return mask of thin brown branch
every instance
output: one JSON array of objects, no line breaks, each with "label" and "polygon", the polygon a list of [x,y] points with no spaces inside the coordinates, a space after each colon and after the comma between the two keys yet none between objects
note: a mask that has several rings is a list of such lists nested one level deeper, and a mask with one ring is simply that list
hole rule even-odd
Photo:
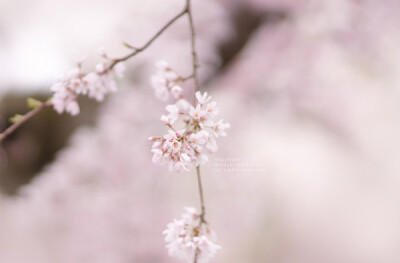
[{"label": "thin brown branch", "polygon": [[[188,78],[188,79],[193,78],[194,84],[194,92],[198,91],[200,87],[199,83],[197,70],[199,66],[198,63],[198,58],[196,50],[196,34],[194,26],[191,5],[191,0],[186,0],[186,9],[185,9],[188,16],[188,20],[190,29],[191,39],[191,43],[192,65],[192,73]],[[201,227],[201,224],[206,223],[205,216],[205,207],[203,191],[201,179],[200,166],[197,166],[196,168],[198,183],[198,184],[201,206],[200,225]]]},{"label": "thin brown branch", "polygon": [[203,190],[202,183],[201,179],[200,166],[197,166],[196,169],[198,185],[199,195],[200,195],[201,211],[200,220],[200,224],[205,223],[206,223],[205,216],[205,206]]},{"label": "thin brown branch", "polygon": [[[198,56],[196,50],[196,33],[193,21],[193,18],[191,6],[191,0],[186,0],[186,7],[191,37],[191,44],[192,66],[192,73],[191,77],[193,78],[194,86],[194,94],[200,89],[198,74],[197,70],[199,66],[198,61]],[[201,228],[202,224],[207,223],[205,219],[205,212],[206,214],[205,206],[203,190],[201,178],[200,166],[197,166],[196,168],[198,187],[200,198],[201,210],[199,228]],[[197,263],[200,251],[199,248],[196,248],[194,258],[194,263]],[[196,99],[194,95],[194,103]]]},{"label": "thin brown branch", "polygon": [[[197,166],[196,168],[198,187],[200,197],[201,211],[200,218],[200,222],[198,227],[201,228],[202,224],[207,223],[205,219],[205,215],[206,211],[205,210],[205,206],[203,190],[201,179],[200,166]],[[197,263],[198,257],[200,252],[199,248],[196,248],[195,253],[194,259],[194,263]]]},{"label": "thin brown branch", "polygon": [[11,134],[23,124],[35,116],[43,110],[48,107],[52,105],[51,102],[47,101],[49,102],[44,102],[42,103],[36,108],[30,111],[21,117],[22,118],[18,121],[9,126],[4,132],[0,133],[0,143],[8,136]]},{"label": "thin brown branch", "polygon": [[194,78],[193,74],[189,75],[191,76],[183,77],[181,78],[180,81],[185,82],[186,81]]},{"label": "thin brown branch", "polygon": [[165,30],[166,30],[173,24],[181,17],[187,13],[188,13],[188,9],[186,4],[186,7],[179,13],[171,19],[152,37],[141,47],[139,48],[134,48],[134,51],[127,55],[118,59],[114,59],[112,63],[108,66],[107,70],[108,70],[112,69],[115,65],[119,63],[127,60],[133,57],[142,52],[150,46],[156,39],[160,37]]},{"label": "thin brown branch", "polygon": [[192,11],[191,6],[191,0],[186,0],[186,7],[190,29],[191,39],[191,44],[192,64],[192,74],[194,81],[194,93],[199,90],[199,83],[197,70],[199,66],[198,62],[198,58],[196,50],[196,32],[194,27]]}]

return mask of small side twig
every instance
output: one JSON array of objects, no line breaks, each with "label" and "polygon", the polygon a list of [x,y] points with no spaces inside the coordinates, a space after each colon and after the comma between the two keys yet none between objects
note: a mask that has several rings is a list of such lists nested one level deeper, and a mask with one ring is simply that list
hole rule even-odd
[{"label": "small side twig", "polygon": [[186,77],[182,77],[180,80],[180,81],[185,82],[186,81],[194,78],[193,74],[190,75]]},{"label": "small side twig", "polygon": [[188,10],[187,5],[183,10],[167,22],[160,30],[156,32],[156,34],[147,41],[142,47],[138,48],[134,48],[133,47],[134,51],[127,55],[118,59],[114,59],[114,61],[108,66],[107,70],[108,70],[112,69],[115,65],[119,63],[127,60],[133,57],[142,52],[150,46],[157,38],[161,36],[164,31],[166,30],[180,18],[188,12]]},{"label": "small side twig", "polygon": [[19,120],[8,127],[4,132],[0,133],[0,143],[8,136],[21,126],[23,124],[35,116],[43,110],[48,107],[52,105],[50,101],[46,101],[48,102],[42,102],[39,106],[25,114],[26,115],[21,116],[20,120]]}]

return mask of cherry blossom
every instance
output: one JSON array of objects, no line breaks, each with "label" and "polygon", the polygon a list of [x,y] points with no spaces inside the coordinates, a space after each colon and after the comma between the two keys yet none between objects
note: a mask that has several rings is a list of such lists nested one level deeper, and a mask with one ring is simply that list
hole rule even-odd
[{"label": "cherry blossom", "polygon": [[227,136],[226,129],[230,128],[230,124],[229,123],[225,123],[224,124],[223,119],[220,120],[212,126],[213,132],[215,136],[216,137],[223,136]]},{"label": "cherry blossom", "polygon": [[201,215],[194,207],[186,207],[185,210],[180,219],[176,219],[167,225],[167,229],[163,231],[164,239],[167,244],[166,246],[170,256],[178,258],[187,262],[193,262],[197,249],[197,262],[204,263],[214,256],[217,250],[222,247],[214,243],[216,240],[216,234],[209,228],[208,224],[201,221]]},{"label": "cherry blossom", "polygon": [[164,123],[171,124],[172,124],[178,119],[179,115],[179,107],[178,109],[177,105],[173,104],[174,105],[167,105],[165,109],[170,113],[167,116],[163,115],[162,115],[161,119]]},{"label": "cherry blossom", "polygon": [[[187,171],[192,167],[208,162],[208,158],[207,154],[215,152],[219,149],[215,138],[227,135],[225,130],[230,127],[229,123],[225,123],[222,119],[216,122],[212,119],[219,114],[219,109],[215,101],[211,101],[211,97],[206,93],[196,92],[195,96],[197,101],[197,105],[192,105],[186,100],[182,98],[175,103],[166,106],[167,115],[162,115],[161,120],[168,128],[168,134],[160,137],[150,137],[149,140],[153,142],[152,150],[153,156],[153,163],[157,165],[162,165],[168,163],[170,171],[178,172]],[[185,127],[179,131],[171,126],[175,123],[180,120],[179,124],[184,123]],[[168,70],[169,68],[166,63],[162,63],[158,66]]]},{"label": "cherry blossom", "polygon": [[99,52],[106,61],[96,64],[94,72],[85,73],[82,68],[82,61],[79,61],[77,67],[64,76],[59,79],[51,88],[54,93],[51,101],[55,110],[60,114],[66,112],[72,115],[77,115],[80,111],[78,100],[79,95],[86,95],[90,98],[99,101],[103,101],[106,94],[117,91],[117,87],[114,76],[121,78],[124,76],[125,66],[122,62],[115,64],[113,68],[109,68],[112,62],[105,51],[101,49]]},{"label": "cherry blossom", "polygon": [[196,92],[196,94],[195,94],[197,101],[198,99],[199,104],[203,105],[204,104],[211,100],[211,96],[208,96],[207,92],[204,92],[202,95],[200,92]]},{"label": "cherry blossom", "polygon": [[172,69],[166,61],[159,61],[155,63],[158,69],[157,73],[153,76],[152,75],[151,81],[155,94],[157,98],[163,101],[167,101],[171,97],[177,99],[182,97],[183,89],[177,84],[184,80],[177,72]]}]

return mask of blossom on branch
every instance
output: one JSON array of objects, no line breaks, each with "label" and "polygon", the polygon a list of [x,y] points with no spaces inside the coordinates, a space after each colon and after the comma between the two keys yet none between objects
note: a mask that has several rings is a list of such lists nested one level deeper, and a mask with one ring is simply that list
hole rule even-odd
[{"label": "blossom on branch", "polygon": [[159,61],[155,64],[158,69],[157,73],[151,78],[151,83],[153,87],[155,94],[157,98],[163,101],[167,101],[171,97],[177,99],[182,97],[183,89],[177,84],[185,80],[177,72],[172,69],[166,61]]},{"label": "blossom on branch", "polygon": [[214,243],[216,240],[216,234],[209,228],[208,224],[201,221],[201,215],[194,207],[186,207],[185,212],[180,219],[176,219],[167,225],[167,229],[163,231],[164,239],[167,244],[166,246],[170,256],[178,258],[187,262],[193,262],[197,249],[197,263],[204,263],[214,256],[217,250],[222,247]]},{"label": "blossom on branch", "polygon": [[[149,140],[154,142],[152,147],[153,157],[153,163],[157,165],[162,165],[169,162],[169,170],[177,172],[188,171],[190,167],[199,165],[208,161],[208,153],[216,152],[218,148],[215,138],[227,135],[225,130],[230,127],[230,123],[225,123],[222,119],[216,122],[212,119],[217,116],[219,111],[216,102],[212,101],[210,96],[206,93],[196,92],[197,106],[191,105],[187,100],[183,99],[178,100],[175,104],[169,105],[165,107],[169,114],[161,116],[161,120],[169,129],[167,134],[161,137],[150,137]],[[177,122],[185,125],[183,129],[178,130],[173,128],[171,125]]]},{"label": "blossom on branch", "polygon": [[104,50],[100,54],[106,61],[97,64],[94,72],[87,73],[82,70],[82,62],[78,62],[77,68],[73,69],[66,75],[60,78],[51,88],[51,90],[54,94],[51,101],[55,110],[60,114],[67,112],[72,115],[77,115],[80,111],[78,100],[79,95],[86,95],[90,98],[99,101],[103,101],[106,94],[117,91],[117,86],[114,77],[122,78],[125,70],[125,65],[121,62],[116,64],[111,68],[113,60],[109,59]]}]

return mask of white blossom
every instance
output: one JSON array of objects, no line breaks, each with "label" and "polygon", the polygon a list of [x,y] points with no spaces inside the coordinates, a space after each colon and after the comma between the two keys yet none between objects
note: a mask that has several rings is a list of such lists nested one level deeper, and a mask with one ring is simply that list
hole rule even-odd
[{"label": "white blossom", "polygon": [[188,136],[188,140],[194,148],[200,151],[201,150],[201,146],[205,144],[209,140],[209,136],[210,136],[208,132],[204,130],[202,130],[196,133],[192,133],[192,134]]},{"label": "white blossom", "polygon": [[157,73],[151,77],[151,83],[153,87],[156,97],[161,100],[164,101],[168,100],[171,97],[177,99],[182,98],[183,89],[177,84],[184,79],[175,71],[171,68],[167,62],[162,60],[155,63],[158,69]]},{"label": "white blossom", "polygon": [[163,71],[166,71],[171,69],[167,61],[163,60],[160,60],[155,63],[155,64],[157,68]]},{"label": "white blossom", "polygon": [[169,116],[163,115],[162,115],[160,119],[163,123],[167,125],[171,125],[170,120],[168,117]]},{"label": "white blossom", "polygon": [[213,117],[217,115],[218,115],[219,111],[219,107],[218,109],[217,104],[214,100],[213,102],[208,103],[205,110],[207,116],[209,117]]},{"label": "white blossom", "polygon": [[206,111],[203,109],[202,108],[200,104],[196,104],[198,105],[195,107],[191,107],[189,113],[189,114],[195,121],[200,122],[204,122],[206,119]]},{"label": "white blossom", "polygon": [[117,63],[113,68],[113,70],[116,76],[117,77],[121,79],[124,77],[126,69],[126,67],[124,63],[120,62],[121,63]]},{"label": "white blossom", "polygon": [[162,165],[164,161],[163,156],[163,152],[159,149],[153,149],[152,152],[154,153],[153,158],[152,160],[154,164],[161,165]]},{"label": "white blossom", "polygon": [[197,262],[204,263],[214,256],[217,250],[221,249],[220,245],[215,244],[216,235],[205,222],[201,222],[200,215],[194,207],[186,207],[184,212],[179,220],[177,219],[167,225],[167,229],[163,231],[164,239],[167,244],[166,246],[170,256],[178,258],[187,262],[193,262],[197,249]]},{"label": "white blossom", "polygon": [[177,99],[181,97],[183,90],[180,86],[175,85],[175,87],[174,85],[171,89],[171,93],[175,99]]},{"label": "white blossom", "polygon": [[97,53],[104,58],[108,58],[108,55],[106,49],[104,47],[100,47],[99,49],[98,47]]},{"label": "white blossom", "polygon": [[182,113],[187,113],[185,114],[189,113],[189,112],[191,105],[186,99],[179,99],[175,104],[178,108],[181,114]]},{"label": "white blossom", "polygon": [[122,79],[125,69],[124,64],[120,62],[111,67],[112,60],[109,60],[107,54],[102,50],[99,51],[103,58],[108,59],[107,61],[96,64],[94,72],[86,73],[82,70],[82,60],[77,62],[78,67],[72,70],[58,80],[51,88],[54,93],[52,100],[53,108],[60,114],[64,112],[68,112],[72,115],[77,115],[80,111],[78,100],[78,95],[86,95],[90,98],[94,99],[98,101],[103,101],[105,97],[108,93],[117,91],[117,86],[114,79],[114,75]]},{"label": "white blossom", "polygon": [[84,93],[86,89],[85,84],[82,80],[84,73],[78,68],[72,70],[58,80],[51,88],[54,93],[52,100],[52,103],[55,110],[60,114],[64,112],[68,112],[72,115],[77,115],[80,111],[79,106],[77,101],[78,97],[78,94]]},{"label": "white blossom", "polygon": [[52,103],[55,110],[61,115],[64,111],[69,113],[74,116],[78,114],[79,114],[80,110],[79,105],[77,101],[77,95],[63,87],[56,88],[56,86],[53,86],[52,90],[57,90],[54,96],[53,95]]},{"label": "white blossom", "polygon": [[227,136],[226,129],[230,128],[230,124],[229,123],[225,123],[224,124],[223,119],[222,119],[215,123],[212,128],[213,132],[216,137],[223,136]]},{"label": "white blossom", "polygon": [[179,107],[178,109],[177,105],[173,104],[174,105],[168,105],[167,104],[166,109],[169,113],[168,116],[167,116],[170,122],[170,124],[172,124],[178,119],[179,115]]},{"label": "white blossom", "polygon": [[199,104],[204,104],[211,100],[211,96],[208,96],[207,92],[204,92],[202,96],[200,91],[198,91],[195,93],[196,99],[197,99]]},{"label": "white blossom", "polygon": [[218,150],[218,146],[215,138],[214,137],[210,137],[208,141],[207,142],[206,147],[209,151],[213,153],[217,151]]},{"label": "white blossom", "polygon": [[[157,165],[168,163],[170,170],[176,172],[188,171],[191,167],[206,163],[209,160],[207,154],[215,152],[219,149],[215,138],[227,135],[225,130],[231,126],[227,123],[224,123],[222,119],[216,122],[212,119],[219,114],[219,110],[215,101],[210,101],[211,97],[204,93],[196,92],[196,98],[198,103],[194,106],[184,99],[180,99],[174,104],[167,105],[165,109],[169,113],[161,116],[161,121],[169,127],[168,133],[162,137],[151,137],[153,142],[152,150],[153,154],[153,162]],[[186,125],[183,130],[177,131],[171,126],[180,119]],[[160,62],[158,68],[169,69],[168,64]]]}]

